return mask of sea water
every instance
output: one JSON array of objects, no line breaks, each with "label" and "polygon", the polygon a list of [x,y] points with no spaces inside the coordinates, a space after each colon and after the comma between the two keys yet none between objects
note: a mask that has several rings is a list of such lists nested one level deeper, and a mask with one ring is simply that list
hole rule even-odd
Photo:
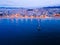
[{"label": "sea water", "polygon": [[60,42],[60,20],[58,19],[59,20],[55,19],[0,19],[0,45],[42,45],[49,44],[47,45],[59,44]]}]

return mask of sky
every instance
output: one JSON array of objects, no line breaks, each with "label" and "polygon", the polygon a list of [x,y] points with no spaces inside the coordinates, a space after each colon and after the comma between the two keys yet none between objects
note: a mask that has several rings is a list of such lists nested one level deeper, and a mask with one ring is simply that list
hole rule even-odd
[{"label": "sky", "polygon": [[41,7],[54,6],[60,6],[60,0],[0,0],[0,7]]}]

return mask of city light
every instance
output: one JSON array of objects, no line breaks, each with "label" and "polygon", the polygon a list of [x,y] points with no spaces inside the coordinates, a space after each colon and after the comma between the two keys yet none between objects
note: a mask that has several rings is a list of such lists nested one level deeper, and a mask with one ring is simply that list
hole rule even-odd
[{"label": "city light", "polygon": [[17,18],[22,19],[40,19],[51,18],[55,17],[59,18],[60,16],[60,9],[58,8],[50,8],[44,9],[46,8],[42,8],[38,9],[40,8],[34,9],[29,9],[25,8],[27,9],[23,8],[22,9],[20,8],[14,9],[16,8],[12,9],[6,8],[8,9],[4,8],[2,9],[0,9],[0,18],[5,19],[3,18],[15,19],[19,19]]}]

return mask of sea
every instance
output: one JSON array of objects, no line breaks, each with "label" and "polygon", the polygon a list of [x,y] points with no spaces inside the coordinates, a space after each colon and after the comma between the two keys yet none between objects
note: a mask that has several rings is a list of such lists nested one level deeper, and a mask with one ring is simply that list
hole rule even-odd
[{"label": "sea", "polygon": [[0,45],[60,45],[60,18],[50,18],[52,19],[47,18],[45,19],[0,19]]}]

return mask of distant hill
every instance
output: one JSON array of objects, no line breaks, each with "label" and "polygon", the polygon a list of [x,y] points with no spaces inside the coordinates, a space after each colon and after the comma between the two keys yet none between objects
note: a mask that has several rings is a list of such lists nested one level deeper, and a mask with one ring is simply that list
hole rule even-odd
[{"label": "distant hill", "polygon": [[[0,7],[0,9],[30,9],[30,8],[18,7]],[[60,8],[60,6],[49,6],[47,7],[42,7],[43,8]],[[40,7],[36,8],[38,9],[42,8]],[[33,7],[32,9],[34,9]]]},{"label": "distant hill", "polygon": [[42,7],[45,8],[60,8],[60,6],[49,6],[47,7]]},{"label": "distant hill", "polygon": [[26,8],[18,7],[0,7],[0,9],[24,9]]}]

